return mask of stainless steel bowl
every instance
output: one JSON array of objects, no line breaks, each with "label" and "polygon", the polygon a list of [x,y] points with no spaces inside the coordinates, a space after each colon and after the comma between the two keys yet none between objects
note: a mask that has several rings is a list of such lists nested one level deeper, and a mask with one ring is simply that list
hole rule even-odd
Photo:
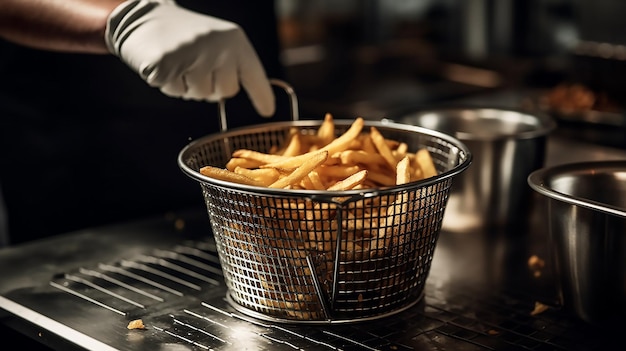
[{"label": "stainless steel bowl", "polygon": [[450,231],[464,231],[496,227],[501,228],[509,228],[517,224],[527,222],[532,192],[525,180],[532,171],[543,167],[546,153],[547,135],[557,126],[549,115],[524,113],[520,111],[491,108],[463,108],[455,107],[420,111],[397,118],[398,122],[419,126],[440,131],[453,136],[462,141],[470,150],[473,156],[473,164],[454,182],[443,223],[443,228]]},{"label": "stainless steel bowl", "polygon": [[600,161],[566,164],[537,170],[528,177],[530,187],[547,198],[547,211],[545,222],[549,229],[551,252],[559,282],[563,307],[570,309],[587,322],[606,322],[616,319],[623,320],[626,316],[626,160],[624,161]]}]

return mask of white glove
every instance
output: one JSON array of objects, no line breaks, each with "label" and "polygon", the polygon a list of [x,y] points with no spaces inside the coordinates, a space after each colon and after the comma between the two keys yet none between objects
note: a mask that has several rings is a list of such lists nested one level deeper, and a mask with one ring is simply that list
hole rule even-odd
[{"label": "white glove", "polygon": [[165,95],[187,99],[216,101],[236,95],[239,91],[241,83],[259,114],[263,116],[270,116],[274,114],[275,104],[274,94],[263,67],[253,47],[241,27],[234,23],[197,13],[180,7],[172,0],[130,0],[120,4],[108,17],[105,38],[109,51],[120,58],[140,75],[149,85],[160,88]]}]

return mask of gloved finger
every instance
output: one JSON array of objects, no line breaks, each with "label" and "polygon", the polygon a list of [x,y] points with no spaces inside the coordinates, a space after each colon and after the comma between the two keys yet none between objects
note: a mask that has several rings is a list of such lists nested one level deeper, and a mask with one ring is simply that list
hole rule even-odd
[{"label": "gloved finger", "polygon": [[242,48],[241,56],[242,60],[239,67],[241,84],[244,88],[257,111],[261,116],[268,117],[272,116],[275,112],[275,98],[273,90],[255,50],[245,37],[245,42]]},{"label": "gloved finger", "polygon": [[259,66],[256,70],[249,67],[242,69],[241,78],[242,85],[246,91],[254,107],[261,116],[268,117],[272,116],[275,112],[275,96],[269,81],[265,75],[263,68]]},{"label": "gloved finger", "polygon": [[228,64],[222,67],[218,70],[214,72],[213,81],[213,95],[210,97],[216,99],[211,101],[216,101],[222,98],[229,98],[234,96],[240,91],[239,79],[236,65],[234,64]]}]

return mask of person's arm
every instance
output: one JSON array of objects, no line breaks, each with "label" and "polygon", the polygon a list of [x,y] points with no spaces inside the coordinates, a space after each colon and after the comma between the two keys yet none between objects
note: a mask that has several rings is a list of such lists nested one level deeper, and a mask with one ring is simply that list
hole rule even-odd
[{"label": "person's arm", "polygon": [[104,38],[108,15],[124,0],[0,0],[0,37],[19,44],[44,50],[86,53],[108,53]]},{"label": "person's arm", "polygon": [[0,36],[15,43],[47,50],[86,53],[110,53],[118,57],[137,73],[150,85],[158,88],[166,95],[187,99],[213,101],[235,96],[243,85],[259,114],[266,116],[274,115],[275,108],[274,95],[263,66],[247,36],[238,24],[188,10],[180,6],[173,0],[0,0]]}]

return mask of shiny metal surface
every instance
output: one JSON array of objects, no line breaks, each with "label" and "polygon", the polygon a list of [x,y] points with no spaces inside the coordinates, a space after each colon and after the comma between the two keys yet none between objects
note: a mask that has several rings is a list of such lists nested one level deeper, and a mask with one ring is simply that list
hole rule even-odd
[{"label": "shiny metal surface", "polygon": [[463,142],[470,150],[473,156],[472,165],[454,183],[443,224],[444,229],[466,231],[475,228],[502,227],[522,222],[526,217],[531,192],[526,182],[526,178],[530,173],[544,165],[547,135],[556,127],[554,120],[547,115],[526,113],[514,110],[487,108],[472,108],[454,107],[420,111],[397,118],[398,122],[419,126],[443,132],[454,136]]},{"label": "shiny metal surface", "polygon": [[603,323],[609,320],[626,317],[626,161],[598,161],[594,162],[573,163],[540,169],[532,173],[528,178],[530,187],[546,198],[548,211],[544,219],[549,231],[557,275],[559,279],[563,306],[571,309],[584,320]]}]

